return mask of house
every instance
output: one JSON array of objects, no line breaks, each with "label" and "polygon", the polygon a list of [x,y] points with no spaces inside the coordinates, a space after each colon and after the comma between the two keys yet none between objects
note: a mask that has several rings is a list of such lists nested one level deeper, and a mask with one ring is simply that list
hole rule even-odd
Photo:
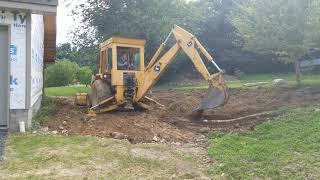
[{"label": "house", "polygon": [[32,118],[40,108],[43,92],[43,68],[45,62],[53,62],[55,58],[56,32],[56,16],[58,0],[0,0],[0,90],[0,128],[8,128],[11,130],[18,130],[19,122],[25,122],[26,127],[31,127],[32,123]]}]

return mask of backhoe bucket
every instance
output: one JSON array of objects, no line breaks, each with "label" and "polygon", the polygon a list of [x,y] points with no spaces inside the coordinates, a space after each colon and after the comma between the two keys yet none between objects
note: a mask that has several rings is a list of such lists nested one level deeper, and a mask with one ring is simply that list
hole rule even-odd
[{"label": "backhoe bucket", "polygon": [[225,104],[228,100],[228,89],[225,83],[224,75],[223,73],[219,73],[215,75],[214,75],[210,81],[209,79],[209,87],[208,91],[202,100],[202,101],[199,108],[198,109],[199,111],[203,111],[203,110],[216,108]]}]

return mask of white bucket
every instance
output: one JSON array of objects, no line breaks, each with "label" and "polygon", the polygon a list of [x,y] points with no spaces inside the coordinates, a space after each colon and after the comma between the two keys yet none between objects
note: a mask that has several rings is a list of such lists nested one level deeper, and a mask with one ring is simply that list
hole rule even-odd
[{"label": "white bucket", "polygon": [[25,122],[21,121],[19,123],[19,132],[24,133],[26,132],[25,126]]}]

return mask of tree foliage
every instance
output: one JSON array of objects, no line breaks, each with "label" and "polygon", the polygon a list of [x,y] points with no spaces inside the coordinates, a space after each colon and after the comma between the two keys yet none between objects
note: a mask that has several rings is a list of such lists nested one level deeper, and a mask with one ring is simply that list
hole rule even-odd
[{"label": "tree foliage", "polygon": [[71,85],[78,83],[85,85],[89,85],[91,81],[92,74],[92,70],[88,67],[82,67],[80,68],[78,64],[69,60],[65,59],[58,61],[54,64],[46,68],[45,73],[45,83],[47,87],[57,87]]},{"label": "tree foliage", "polygon": [[96,72],[97,71],[97,67],[99,63],[98,55],[99,51],[97,46],[87,47],[77,47],[73,46],[69,43],[65,43],[57,46],[57,57],[58,61],[60,60],[67,59],[78,64],[81,67],[89,67],[92,71]]},{"label": "tree foliage", "polygon": [[205,17],[202,10],[184,0],[134,0],[87,0],[85,4],[80,5],[78,10],[73,13],[82,15],[82,21],[83,25],[76,30],[74,32],[76,38],[74,43],[79,46],[86,44],[101,42],[113,36],[122,36],[146,39],[147,40],[146,51],[146,56],[149,60],[151,56],[166,37],[174,24],[178,24],[187,28],[194,33],[200,33],[200,27]]},{"label": "tree foliage", "polygon": [[76,48],[72,47],[73,46],[69,43],[63,43],[65,44],[61,44],[57,46],[57,52],[56,57],[58,60],[67,59],[72,60],[76,59],[77,55],[77,53]]},{"label": "tree foliage", "polygon": [[205,22],[202,26],[203,30],[200,36],[201,39],[205,41],[205,43],[211,47],[211,49],[215,49],[215,51],[225,51],[225,49],[234,49],[235,47],[233,43],[235,36],[234,32],[235,28],[231,23],[228,18],[232,11],[236,9],[237,7],[235,3],[238,0],[198,0],[199,6],[203,6],[207,7],[207,13]]},{"label": "tree foliage", "polygon": [[[73,32],[74,36],[72,44],[63,44],[58,46],[58,59],[69,59],[82,67],[87,66],[96,72],[98,65],[99,43],[113,36],[122,36],[147,39],[145,59],[148,61],[165,38],[174,24],[178,24],[195,34],[215,58],[218,64],[229,73],[237,69],[247,72],[287,72],[294,62],[297,66],[299,60],[307,58],[318,58],[320,54],[317,45],[319,35],[317,30],[320,23],[319,18],[319,2],[314,0],[201,0],[86,0],[78,2],[78,6],[73,13],[74,18],[80,18],[82,23],[79,27],[75,27]],[[191,64],[186,57],[180,55],[174,63],[169,67],[169,71],[174,74],[179,71],[193,73]],[[314,50],[310,54],[310,49]]]},{"label": "tree foliage", "polygon": [[78,73],[77,74],[77,81],[81,84],[85,85],[89,85],[91,81],[92,75],[92,70],[88,67],[84,67],[80,68]]},{"label": "tree foliage", "polygon": [[316,0],[270,0],[266,1],[256,0],[244,0],[238,4],[239,10],[232,16],[231,21],[236,28],[243,42],[243,48],[247,50],[262,54],[268,55],[269,54],[276,55],[279,60],[288,63],[295,63],[297,77],[297,81],[300,82],[300,74],[299,61],[308,53],[310,49],[314,48],[320,37],[319,24],[319,2]]},{"label": "tree foliage", "polygon": [[52,65],[46,68],[45,73],[45,83],[47,87],[54,87],[65,86],[76,83],[77,73],[78,73],[80,68],[79,67],[77,64],[68,60],[61,60],[63,61],[59,61]]}]

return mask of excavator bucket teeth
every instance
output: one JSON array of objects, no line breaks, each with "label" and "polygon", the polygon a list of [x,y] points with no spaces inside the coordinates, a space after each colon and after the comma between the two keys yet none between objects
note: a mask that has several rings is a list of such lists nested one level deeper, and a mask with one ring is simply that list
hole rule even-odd
[{"label": "excavator bucket teeth", "polygon": [[213,77],[209,82],[209,88],[201,103],[200,104],[200,108],[199,106],[198,110],[203,111],[203,110],[216,108],[225,104],[228,100],[228,89],[225,83],[224,76],[222,73],[219,73],[219,74]]}]

